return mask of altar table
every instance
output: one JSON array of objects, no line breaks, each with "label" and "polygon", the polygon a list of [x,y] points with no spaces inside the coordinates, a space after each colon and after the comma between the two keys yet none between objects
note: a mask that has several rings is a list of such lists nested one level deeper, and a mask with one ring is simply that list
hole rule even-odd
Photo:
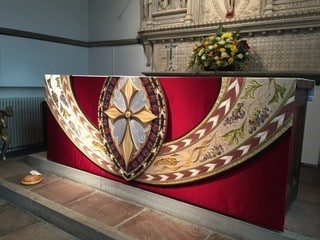
[{"label": "altar table", "polygon": [[[98,175],[125,184],[166,196],[264,227],[283,231],[286,208],[295,197],[296,191],[292,183],[297,180],[297,173],[293,174],[300,162],[303,129],[307,90],[311,88],[310,84],[306,89],[300,88],[302,80],[299,80],[296,85],[295,102],[295,112],[293,116],[293,125],[282,133],[273,143],[246,161],[232,168],[210,177],[204,178],[197,181],[182,183],[174,185],[154,185],[141,181],[126,181],[122,178],[106,171],[91,161],[78,149],[61,128],[50,111],[46,111],[47,141],[47,159]],[[168,107],[168,127],[165,141],[173,141],[185,135],[205,118],[207,113],[217,100],[221,87],[221,78],[214,76],[180,76],[170,77],[162,76],[158,78],[165,94]],[[93,126],[98,126],[97,111],[100,91],[107,76],[71,76],[72,89],[78,105],[82,112]],[[295,131],[298,125],[302,133],[298,134]]]}]

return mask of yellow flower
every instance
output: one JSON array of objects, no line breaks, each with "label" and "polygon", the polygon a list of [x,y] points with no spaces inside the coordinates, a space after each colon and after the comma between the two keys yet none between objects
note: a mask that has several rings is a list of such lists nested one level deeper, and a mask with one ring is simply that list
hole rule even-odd
[{"label": "yellow flower", "polygon": [[219,48],[218,47],[218,44],[214,44],[213,47],[215,49]]},{"label": "yellow flower", "polygon": [[201,48],[199,52],[198,51],[198,56],[201,56],[204,52],[204,48]]},{"label": "yellow flower", "polygon": [[237,46],[232,44],[231,46],[230,44],[230,50],[235,53],[239,51],[238,50]]},{"label": "yellow flower", "polygon": [[222,60],[217,60],[216,63],[218,66],[221,66],[223,62]]},{"label": "yellow flower", "polygon": [[203,44],[205,46],[209,45],[209,41],[204,41]]},{"label": "yellow flower", "polygon": [[232,57],[231,56],[228,60],[228,63],[231,64],[234,62],[234,58]]},{"label": "yellow flower", "polygon": [[227,50],[224,48],[220,48],[219,51],[221,52],[225,52]]},{"label": "yellow flower", "polygon": [[224,32],[221,37],[221,38],[225,39],[232,38],[233,35],[232,32]]}]

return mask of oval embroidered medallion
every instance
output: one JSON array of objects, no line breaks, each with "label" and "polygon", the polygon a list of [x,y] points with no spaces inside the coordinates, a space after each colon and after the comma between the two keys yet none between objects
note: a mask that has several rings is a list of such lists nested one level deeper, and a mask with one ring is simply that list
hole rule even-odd
[{"label": "oval embroidered medallion", "polygon": [[167,118],[167,111],[164,94],[156,78],[140,77],[124,77],[113,77],[107,78],[101,91],[98,111],[99,129],[105,146],[111,159],[119,169],[119,173],[127,180],[131,180],[135,178],[145,170],[151,163],[156,156],[160,149],[165,137]]}]

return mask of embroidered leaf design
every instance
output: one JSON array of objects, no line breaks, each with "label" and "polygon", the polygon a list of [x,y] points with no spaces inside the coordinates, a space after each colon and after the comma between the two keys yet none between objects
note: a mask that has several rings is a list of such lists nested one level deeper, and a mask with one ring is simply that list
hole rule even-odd
[{"label": "embroidered leaf design", "polygon": [[245,89],[245,95],[241,98],[245,99],[250,98],[254,98],[255,91],[263,85],[254,80],[252,80]]},{"label": "embroidered leaf design", "polygon": [[286,91],[286,88],[282,86],[274,81],[274,87],[275,89],[274,94],[272,98],[269,102],[269,104],[276,102],[277,104],[279,101],[280,97],[283,98]]},{"label": "embroidered leaf design", "polygon": [[69,113],[67,109],[65,109],[61,104],[60,106],[60,112],[61,114],[65,119],[70,118],[71,114]]},{"label": "embroidered leaf design", "polygon": [[161,166],[168,165],[173,166],[177,165],[179,161],[175,158],[163,158],[159,160],[157,160],[154,164],[154,166]]},{"label": "embroidered leaf design", "polygon": [[244,124],[242,124],[242,126],[236,129],[232,130],[228,132],[222,136],[221,137],[224,141],[228,141],[228,145],[237,144],[238,144],[241,138],[244,138]]}]

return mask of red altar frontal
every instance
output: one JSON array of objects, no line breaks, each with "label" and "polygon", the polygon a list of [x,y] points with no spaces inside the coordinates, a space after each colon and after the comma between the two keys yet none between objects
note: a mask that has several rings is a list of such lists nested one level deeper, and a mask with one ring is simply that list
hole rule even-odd
[{"label": "red altar frontal", "polygon": [[295,79],[244,78],[242,77],[222,78],[211,76],[152,77],[157,82],[165,98],[166,108],[166,129],[162,145],[155,158],[138,177],[128,182],[116,172],[118,168],[110,161],[104,159],[105,150],[100,141],[99,130],[98,110],[101,106],[101,93],[103,88],[108,95],[105,85],[126,77],[46,75],[46,100],[50,110],[46,112],[47,138],[47,159],[98,175],[122,183],[166,196],[261,226],[277,230],[283,230],[288,194],[290,187],[293,162],[295,157],[292,151],[296,144],[293,128],[295,121],[297,83]]}]

